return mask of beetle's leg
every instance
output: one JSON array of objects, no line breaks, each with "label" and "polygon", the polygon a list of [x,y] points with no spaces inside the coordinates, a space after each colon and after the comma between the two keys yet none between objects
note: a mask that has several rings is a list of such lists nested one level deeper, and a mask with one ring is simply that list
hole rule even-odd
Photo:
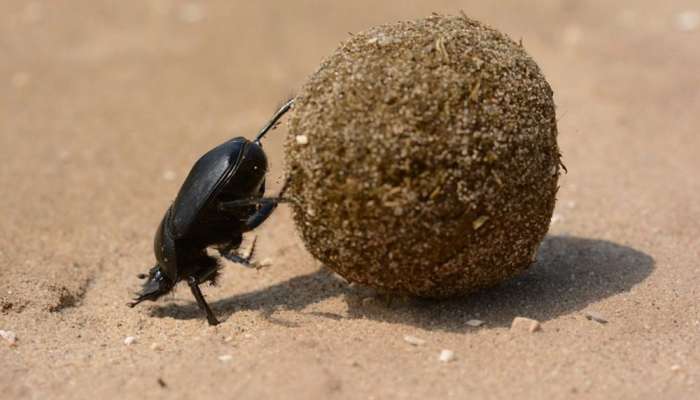
[{"label": "beetle's leg", "polygon": [[[218,207],[220,211],[236,211],[241,208],[256,205],[260,207],[256,214],[261,214],[262,219],[250,229],[253,229],[258,226],[272,213],[279,203],[291,202],[291,199],[283,197],[289,186],[289,180],[287,177],[280,191],[276,197],[257,197],[228,201],[219,203]],[[255,215],[248,219],[249,221],[255,217]]]},{"label": "beetle's leg", "polygon": [[274,211],[279,203],[275,201],[271,201],[267,202],[263,202],[258,210],[245,221],[245,226],[247,230],[252,230],[256,228],[264,222]]},{"label": "beetle's leg", "polygon": [[288,177],[284,183],[275,201],[271,201],[263,202],[259,208],[256,213],[251,216],[246,220],[245,225],[248,230],[252,230],[256,228],[266,220],[272,213],[276,208],[279,203],[285,201],[290,201],[283,197],[289,186],[290,181]]},{"label": "beetle's leg", "polygon": [[248,198],[229,201],[220,202],[218,206],[219,210],[224,212],[237,211],[241,208],[246,207],[258,205],[262,207],[269,203],[274,203],[276,207],[276,205],[280,203],[284,203],[291,202],[291,199],[287,198],[279,197],[256,197],[252,198]]},{"label": "beetle's leg", "polygon": [[196,277],[191,277],[188,279],[188,283],[193,294],[197,302],[200,309],[206,313],[207,318],[209,325],[216,326],[219,322],[214,315],[209,306],[205,300],[198,285],[198,281]]},{"label": "beetle's leg", "polygon": [[254,254],[257,237],[255,237],[252,244],[250,249],[248,255],[244,257],[238,254],[235,250],[238,246],[230,245],[223,248],[219,250],[221,256],[231,261],[242,265],[246,267],[251,268],[260,269],[260,265],[254,262],[250,262]]}]

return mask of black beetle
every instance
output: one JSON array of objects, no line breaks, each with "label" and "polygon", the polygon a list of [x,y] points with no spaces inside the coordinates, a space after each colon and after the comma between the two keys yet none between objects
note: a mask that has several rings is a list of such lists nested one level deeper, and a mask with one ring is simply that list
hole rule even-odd
[{"label": "black beetle", "polygon": [[139,294],[128,306],[133,307],[146,299],[153,301],[170,292],[179,281],[186,280],[201,310],[205,312],[210,325],[217,325],[218,321],[202,295],[199,284],[206,282],[215,283],[220,270],[219,259],[206,253],[209,246],[215,248],[222,257],[248,267],[257,267],[256,263],[251,263],[255,242],[253,242],[249,255],[245,258],[236,252],[242,242],[243,234],[256,228],[268,218],[282,200],[287,186],[286,181],[277,197],[264,197],[267,159],[260,142],[262,138],[292,106],[294,100],[290,100],[280,108],[252,141],[239,137],[229,140],[206,153],[196,162],[182,186],[175,200],[166,212],[155,235],[154,250],[157,263],[147,274],[140,274],[139,278],[148,278]]}]

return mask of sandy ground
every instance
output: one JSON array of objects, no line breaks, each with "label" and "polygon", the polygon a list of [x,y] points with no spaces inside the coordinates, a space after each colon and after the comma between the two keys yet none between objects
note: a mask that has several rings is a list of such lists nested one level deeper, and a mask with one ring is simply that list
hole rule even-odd
[{"label": "sandy ground", "polygon": [[[0,339],[0,395],[3,399],[158,398],[516,398],[696,398],[700,390],[700,321],[697,282],[700,272],[700,160],[700,31],[697,0],[535,1],[320,2],[170,1],[97,2],[86,0],[0,3],[0,329],[17,333],[14,347]],[[463,299],[441,302],[411,300],[388,302],[334,278],[306,253],[293,227],[289,210],[283,207],[258,233],[259,259],[270,258],[274,266],[258,272],[227,265],[220,287],[204,289],[223,324],[209,328],[185,287],[160,303],[129,310],[124,304],[139,286],[135,275],[153,265],[152,236],[162,215],[197,156],[233,135],[253,135],[280,102],[296,89],[334,47],[350,33],[379,23],[424,16],[433,11],[456,14],[459,9],[522,40],[554,87],[559,114],[560,142],[569,173],[562,181],[556,216],[536,264],[528,273],[497,288]],[[266,147],[272,162],[272,182],[282,175],[281,129],[269,136]],[[541,333],[510,332],[510,322],[517,315],[541,320]],[[456,360],[444,364],[437,359],[442,348],[455,351]],[[586,312],[597,312],[609,321],[605,324],[586,319]],[[414,335],[426,343],[413,347],[403,336]],[[480,328],[467,325],[472,318],[486,321]],[[136,337],[135,344],[124,345],[126,336]]]}]

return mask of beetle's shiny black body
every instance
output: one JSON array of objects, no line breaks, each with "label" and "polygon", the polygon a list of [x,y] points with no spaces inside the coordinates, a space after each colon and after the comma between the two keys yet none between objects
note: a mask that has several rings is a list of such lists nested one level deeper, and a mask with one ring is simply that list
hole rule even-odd
[{"label": "beetle's shiny black body", "polygon": [[244,232],[248,231],[246,224],[247,218],[255,213],[255,206],[251,205],[234,211],[223,211],[217,206],[224,201],[237,200],[262,197],[264,189],[264,180],[267,167],[267,160],[260,146],[241,137],[233,139],[215,148],[204,155],[194,166],[184,183],[176,199],[167,211],[156,234],[154,246],[155,254],[163,273],[172,279],[178,276],[189,276],[197,273],[198,264],[192,262],[205,247],[213,245],[223,245],[233,242],[240,243]]},{"label": "beetle's shiny black body", "polygon": [[218,274],[219,264],[217,258],[207,254],[207,248],[214,247],[222,257],[251,267],[250,259],[239,256],[236,251],[243,239],[243,234],[256,228],[273,212],[281,198],[265,198],[265,175],[267,171],[267,159],[260,143],[262,137],[292,105],[291,100],[278,111],[270,122],[263,128],[254,141],[239,137],[230,140],[209,151],[196,162],[182,186],[175,200],[166,212],[156,233],[154,247],[157,264],[150,270],[142,291],[131,305],[135,305],[145,300],[155,300],[172,290],[175,284],[183,279],[187,281],[199,305],[206,313],[210,325],[218,323],[201,294],[198,284],[208,281],[214,282]]}]

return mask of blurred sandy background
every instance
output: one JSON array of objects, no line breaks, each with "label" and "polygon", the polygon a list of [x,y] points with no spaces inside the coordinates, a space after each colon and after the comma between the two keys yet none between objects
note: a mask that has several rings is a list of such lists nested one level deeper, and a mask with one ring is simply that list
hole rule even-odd
[{"label": "blurred sandy background", "polygon": [[[158,398],[550,398],[660,398],[695,399],[700,391],[700,315],[698,286],[700,247],[700,4],[697,0],[543,1],[178,1],[5,1],[0,3],[0,330],[15,332],[16,344],[0,338],[0,395],[3,399]],[[325,272],[303,249],[284,206],[259,232],[259,259],[269,258],[274,265],[259,272],[228,265],[219,287],[203,289],[223,324],[209,328],[186,288],[161,302],[130,310],[124,305],[139,285],[135,275],[153,264],[152,239],[159,220],[197,156],[234,135],[252,136],[274,110],[349,33],[391,21],[423,17],[434,11],[455,14],[460,10],[522,40],[553,86],[558,106],[560,143],[569,172],[563,179],[557,211],[536,265],[527,274],[497,288],[468,298],[444,302],[411,301],[387,303],[368,290],[349,286]],[[281,128],[265,140],[275,183],[282,174]],[[511,332],[509,323],[518,315],[541,321],[541,333]],[[437,359],[441,349],[454,350],[456,359],[445,364]],[[596,313],[608,321],[604,324],[586,319],[586,313]],[[413,335],[426,343],[414,347],[403,336]],[[467,324],[474,318],[485,322],[480,328]]]}]

